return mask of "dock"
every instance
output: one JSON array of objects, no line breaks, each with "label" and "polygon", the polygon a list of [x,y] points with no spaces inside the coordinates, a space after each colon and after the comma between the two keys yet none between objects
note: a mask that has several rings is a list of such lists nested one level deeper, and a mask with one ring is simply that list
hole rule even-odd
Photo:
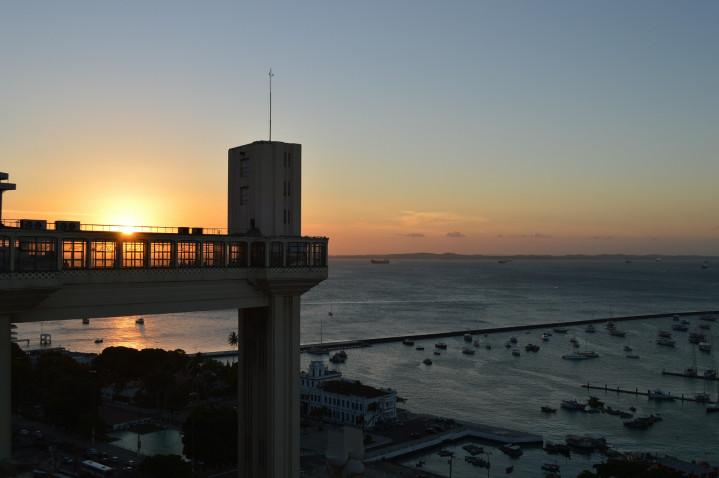
[{"label": "dock", "polygon": [[[592,385],[588,383],[586,384],[582,384],[581,387],[590,390],[599,390],[608,393],[610,392],[620,394],[629,394],[637,396],[649,396],[649,391],[640,391],[637,387],[633,390],[619,388],[619,386],[615,387],[611,387],[606,384],[603,386]],[[679,401],[696,402],[706,404],[714,404],[718,402],[709,401],[703,402],[698,402],[695,398],[679,394],[680,395],[671,394],[672,400],[674,401]],[[672,401],[670,400],[664,400],[667,401]]]},{"label": "dock", "polygon": [[465,422],[458,422],[461,426],[457,428],[440,433],[412,440],[381,447],[367,451],[365,455],[365,462],[372,462],[390,459],[425,451],[429,449],[443,446],[449,443],[468,440],[476,440],[498,444],[512,444],[530,447],[535,446],[540,448],[543,444],[543,436],[501,428]]},{"label": "dock", "polygon": [[[687,311],[668,313],[599,318],[560,322],[555,322],[498,327],[469,329],[440,332],[369,338],[363,339],[301,344],[300,352],[307,352],[311,349],[323,351],[327,353],[336,350],[367,347],[377,344],[401,342],[406,339],[417,340],[429,340],[453,337],[460,337],[466,334],[479,336],[484,335],[519,332],[542,329],[550,329],[556,327],[568,327],[585,326],[591,324],[600,324],[610,322],[621,322],[671,318],[675,316],[684,317],[707,315],[719,315],[719,311]],[[203,353],[203,355],[211,357],[228,357],[238,355],[236,350],[223,351]]]},{"label": "dock", "polygon": [[695,374],[693,375],[682,372],[673,372],[665,370],[662,370],[662,375],[676,376],[681,377],[694,379],[698,379],[712,381],[719,381],[719,377],[716,376],[710,377],[705,376],[701,374]]}]

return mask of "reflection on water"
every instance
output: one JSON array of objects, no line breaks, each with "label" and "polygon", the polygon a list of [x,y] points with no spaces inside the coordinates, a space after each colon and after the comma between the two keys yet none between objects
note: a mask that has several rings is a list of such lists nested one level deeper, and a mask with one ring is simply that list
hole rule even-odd
[{"label": "reflection on water", "polygon": [[[148,433],[140,435],[140,453],[147,456],[159,454],[173,454],[182,455],[182,435],[180,431],[168,429]],[[110,435],[118,440],[113,442],[113,444],[122,448],[135,452],[138,450],[138,434],[131,431],[112,432]]]}]

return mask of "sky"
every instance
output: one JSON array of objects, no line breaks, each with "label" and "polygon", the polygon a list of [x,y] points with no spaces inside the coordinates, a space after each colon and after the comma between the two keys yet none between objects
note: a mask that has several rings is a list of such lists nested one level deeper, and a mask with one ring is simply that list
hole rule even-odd
[{"label": "sky", "polygon": [[227,148],[268,137],[267,71],[273,69],[273,140],[303,143],[303,234],[330,236],[330,253],[448,252],[490,254],[658,253],[719,255],[719,1],[449,1],[277,2],[193,1],[51,2],[3,1],[0,13],[0,171],[8,171],[19,189],[5,195],[4,218],[78,219],[86,223],[226,226]]}]

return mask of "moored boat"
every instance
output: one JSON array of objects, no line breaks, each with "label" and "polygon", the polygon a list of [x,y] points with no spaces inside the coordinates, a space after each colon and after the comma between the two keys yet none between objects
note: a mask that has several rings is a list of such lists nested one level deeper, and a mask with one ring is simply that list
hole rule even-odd
[{"label": "moored boat", "polygon": [[665,401],[673,401],[674,399],[670,392],[666,392],[658,389],[648,391],[648,396],[650,400]]},{"label": "moored boat", "polygon": [[586,327],[585,332],[588,333],[595,333],[596,331],[596,329],[593,324],[590,324]]},{"label": "moored boat", "polygon": [[466,355],[473,355],[475,354],[475,350],[471,348],[467,347],[465,347],[462,349],[462,353]]},{"label": "moored boat", "polygon": [[700,342],[698,345],[699,350],[703,352],[707,352],[707,353],[711,352],[711,343],[705,342]]},{"label": "moored boat", "polygon": [[435,344],[435,348],[445,350],[447,349],[447,344],[443,342],[439,342]]},{"label": "moored boat", "polygon": [[523,453],[522,448],[517,445],[509,444],[505,444],[500,446],[500,450],[512,458],[519,458]]},{"label": "moored boat", "polygon": [[413,340],[409,338],[405,338],[402,342],[403,345],[410,346],[414,346],[415,343],[414,340]]},{"label": "moored boat", "polygon": [[423,361],[424,364],[427,365],[432,365],[432,360],[428,358],[425,358]]},{"label": "moored boat", "polygon": [[656,340],[656,344],[658,345],[670,347],[675,347],[676,342],[672,339],[670,339],[663,337],[661,337]]},{"label": "moored boat", "polygon": [[586,409],[586,405],[580,403],[575,400],[562,400],[561,405],[560,405],[562,409],[572,411],[583,411]]}]

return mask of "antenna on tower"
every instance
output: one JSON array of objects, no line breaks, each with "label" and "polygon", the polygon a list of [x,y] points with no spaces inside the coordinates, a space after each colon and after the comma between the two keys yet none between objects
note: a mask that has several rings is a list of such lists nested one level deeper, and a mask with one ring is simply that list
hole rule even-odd
[{"label": "antenna on tower", "polygon": [[271,143],[272,131],[272,78],[274,75],[271,68],[270,69],[268,74],[269,80],[269,140]]}]

